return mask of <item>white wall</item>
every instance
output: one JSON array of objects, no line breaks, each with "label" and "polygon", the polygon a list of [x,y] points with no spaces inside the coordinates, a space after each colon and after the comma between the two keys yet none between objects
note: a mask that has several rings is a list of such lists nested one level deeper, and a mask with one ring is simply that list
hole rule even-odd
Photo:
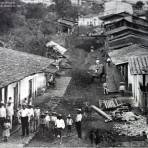
[{"label": "white wall", "polygon": [[78,21],[78,25],[81,26],[87,26],[91,25],[96,26],[100,26],[102,24],[102,20],[100,20],[98,16],[86,17],[84,16],[83,18],[83,16],[79,18]]},{"label": "white wall", "polygon": [[40,88],[46,87],[46,78],[44,73],[38,73],[40,74],[36,74],[32,76],[27,77],[20,81],[20,102],[21,102],[25,99],[23,98],[28,98],[29,94],[29,80],[33,79],[32,80],[32,86],[33,84],[32,91],[33,95],[35,92],[36,91]]},{"label": "white wall", "polygon": [[104,8],[105,8],[104,11],[104,15],[117,14],[115,13],[127,12],[131,14],[133,14],[133,9],[131,4],[119,1],[112,1],[110,2],[106,2]]},{"label": "white wall", "polygon": [[7,102],[9,98],[10,97],[11,97],[13,102],[14,102],[14,87],[16,87],[17,83],[18,82],[14,83],[13,83],[9,85],[8,84],[7,93]]},{"label": "white wall", "polygon": [[74,5],[82,5],[82,0],[71,0],[71,3]]},{"label": "white wall", "polygon": [[22,2],[27,3],[35,3],[33,4],[41,3],[45,4],[49,6],[49,5],[53,4],[53,0],[21,0]]},{"label": "white wall", "polygon": [[[33,79],[32,80],[32,92],[34,97],[35,95],[35,91],[36,93],[38,89],[41,88],[45,88],[46,86],[46,78],[44,73],[40,73],[30,76],[27,77],[19,81],[8,85],[7,90],[7,102],[10,96],[11,97],[14,103],[14,86],[15,88],[18,83],[18,97],[20,101],[21,104],[22,102],[24,99],[24,98],[28,98],[29,96],[29,80]],[[3,87],[2,90],[2,100],[4,103],[5,92]]]}]

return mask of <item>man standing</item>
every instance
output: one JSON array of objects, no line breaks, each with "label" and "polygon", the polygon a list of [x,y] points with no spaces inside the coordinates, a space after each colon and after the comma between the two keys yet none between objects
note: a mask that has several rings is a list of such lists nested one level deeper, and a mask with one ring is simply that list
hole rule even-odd
[{"label": "man standing", "polygon": [[1,103],[0,106],[0,126],[3,127],[4,121],[6,117],[6,109],[3,103]]},{"label": "man standing", "polygon": [[58,116],[56,121],[55,124],[57,128],[57,132],[58,136],[60,139],[60,144],[62,144],[62,129],[63,131],[65,127],[65,123],[63,119],[62,120],[62,116],[60,113],[59,116]]},{"label": "man standing", "polygon": [[29,128],[31,132],[33,132],[34,118],[34,110],[32,105],[28,105],[29,117]]},{"label": "man standing", "polygon": [[78,136],[79,139],[83,138],[82,137],[81,124],[82,120],[82,116],[81,109],[79,109],[78,108],[77,113],[75,121],[75,124]]},{"label": "man standing", "polygon": [[34,131],[37,131],[37,127],[38,129],[40,122],[39,124],[40,118],[40,110],[39,106],[36,106],[34,110]]},{"label": "man standing", "polygon": [[104,94],[107,95],[108,95],[109,91],[108,93],[108,85],[106,81],[105,83],[103,83]]},{"label": "man standing", "polygon": [[28,137],[29,133],[29,112],[25,105],[23,105],[22,108],[19,113],[20,113],[21,120],[22,130],[22,136],[25,136],[25,133]]},{"label": "man standing", "polygon": [[12,122],[14,113],[13,104],[10,102],[8,102],[8,104],[6,108],[7,116],[9,117],[10,121],[10,129],[12,129]]}]

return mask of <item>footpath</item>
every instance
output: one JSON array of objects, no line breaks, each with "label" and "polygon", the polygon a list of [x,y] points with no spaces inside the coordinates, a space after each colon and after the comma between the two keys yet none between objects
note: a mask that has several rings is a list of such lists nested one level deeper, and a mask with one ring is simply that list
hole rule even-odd
[{"label": "footpath", "polygon": [[[72,77],[65,77],[63,76],[56,79],[57,84],[56,82],[56,88],[52,88],[48,90],[46,90],[48,91],[41,96],[38,96],[34,102],[36,104],[40,104],[45,102],[43,101],[50,101],[50,98],[55,97],[63,97],[63,95],[64,95],[67,88],[70,82],[71,78]],[[30,133],[30,135],[25,137],[22,137],[21,134],[22,134],[21,131],[21,125],[18,125],[17,129],[11,133],[11,135],[7,143],[4,143],[1,137],[0,144],[0,148],[22,148],[26,145],[32,140],[36,133]]]}]

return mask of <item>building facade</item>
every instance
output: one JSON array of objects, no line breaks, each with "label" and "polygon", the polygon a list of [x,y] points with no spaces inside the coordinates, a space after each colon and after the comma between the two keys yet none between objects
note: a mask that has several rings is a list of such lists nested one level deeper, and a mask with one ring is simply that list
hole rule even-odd
[{"label": "building facade", "polygon": [[23,101],[26,97],[28,99],[28,103],[33,103],[33,102],[37,95],[39,95],[42,91],[46,89],[47,79],[47,75],[55,72],[55,69],[50,69],[50,65],[53,61],[53,60],[35,55],[30,54],[9,49],[4,48],[0,48],[0,68],[1,66],[0,73],[0,101],[6,104],[10,96],[11,97],[14,103],[15,110],[17,108],[20,103],[21,105]]},{"label": "building facade", "polygon": [[137,42],[147,46],[148,44],[148,21],[145,21],[147,20],[135,16],[125,12],[121,13],[115,14],[108,16],[106,16],[102,17],[104,25],[104,31],[107,37],[108,45],[110,49],[116,49],[132,44],[137,43]]},{"label": "building facade", "polygon": [[100,20],[98,15],[88,15],[86,16],[80,16],[78,19],[78,26],[101,26],[102,22],[102,20]]}]

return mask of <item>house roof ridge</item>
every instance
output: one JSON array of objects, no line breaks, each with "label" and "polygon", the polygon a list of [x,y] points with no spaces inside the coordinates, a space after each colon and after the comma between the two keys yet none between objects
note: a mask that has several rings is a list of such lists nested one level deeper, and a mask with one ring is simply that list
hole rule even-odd
[{"label": "house roof ridge", "polygon": [[51,59],[40,55],[32,54],[34,53],[25,52],[17,50],[12,49],[10,48],[0,47],[0,50],[9,50],[13,52],[20,53],[26,55],[37,57],[39,58],[39,57],[44,59],[51,60],[53,59]]}]

